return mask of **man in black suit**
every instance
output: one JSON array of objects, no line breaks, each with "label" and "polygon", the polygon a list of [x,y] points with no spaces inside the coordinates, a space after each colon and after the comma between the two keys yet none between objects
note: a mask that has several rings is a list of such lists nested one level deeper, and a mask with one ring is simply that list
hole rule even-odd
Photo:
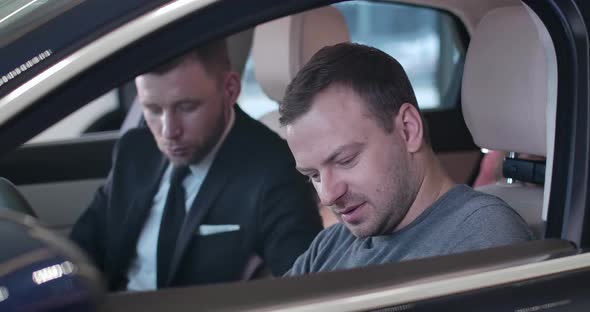
[{"label": "man in black suit", "polygon": [[136,78],[138,96],[148,128],[132,129],[120,139],[114,151],[113,167],[106,182],[97,192],[93,201],[74,226],[70,237],[83,248],[105,274],[109,290],[146,290],[168,287],[251,279],[262,262],[276,276],[282,275],[308,246],[322,227],[310,186],[295,169],[293,159],[285,142],[263,125],[244,114],[235,104],[241,89],[239,74],[231,71],[225,41],[218,41],[196,49],[181,58]]}]

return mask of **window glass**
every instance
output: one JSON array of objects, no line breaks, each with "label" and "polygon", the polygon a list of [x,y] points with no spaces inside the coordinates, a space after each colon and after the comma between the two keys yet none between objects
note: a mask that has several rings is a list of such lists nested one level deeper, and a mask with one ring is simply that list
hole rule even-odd
[{"label": "window glass", "polygon": [[84,106],[36,136],[27,143],[36,143],[77,138],[90,131],[98,123],[104,124],[106,119],[110,119],[119,108],[119,100],[116,88]]},{"label": "window glass", "polygon": [[[461,77],[464,52],[465,48],[460,39],[457,22],[450,14],[429,8],[398,4],[361,1],[350,1],[333,5],[340,10],[346,19],[352,41],[376,47],[395,57],[405,69],[414,87],[419,106],[424,110],[443,109],[454,107],[457,102]],[[277,108],[277,104],[265,95],[255,78],[253,60],[249,57],[243,76],[243,91],[239,100],[240,106],[253,117],[257,118]]]}]

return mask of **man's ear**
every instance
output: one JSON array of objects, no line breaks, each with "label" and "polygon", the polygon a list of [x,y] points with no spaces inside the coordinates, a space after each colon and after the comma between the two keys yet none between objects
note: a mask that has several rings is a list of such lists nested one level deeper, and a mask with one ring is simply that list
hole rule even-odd
[{"label": "man's ear", "polygon": [[397,131],[400,131],[402,138],[406,144],[408,152],[413,153],[419,151],[423,144],[423,134],[424,128],[422,119],[418,110],[415,106],[409,103],[403,103],[396,117],[396,121]]},{"label": "man's ear", "polygon": [[230,106],[235,104],[240,94],[241,90],[241,82],[240,75],[236,72],[230,71],[225,74],[223,85],[223,89],[224,95],[228,102]]}]

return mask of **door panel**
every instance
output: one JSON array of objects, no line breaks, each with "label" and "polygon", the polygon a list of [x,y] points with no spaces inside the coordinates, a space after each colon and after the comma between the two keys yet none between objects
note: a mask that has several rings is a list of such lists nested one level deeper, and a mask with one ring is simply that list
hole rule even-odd
[{"label": "door panel", "polygon": [[0,176],[4,177],[13,182],[29,202],[41,221],[48,227],[66,235],[75,221],[91,201],[95,192],[107,176],[111,167],[112,149],[119,136],[118,132],[88,135],[75,139],[26,145],[5,155],[0,160]]}]

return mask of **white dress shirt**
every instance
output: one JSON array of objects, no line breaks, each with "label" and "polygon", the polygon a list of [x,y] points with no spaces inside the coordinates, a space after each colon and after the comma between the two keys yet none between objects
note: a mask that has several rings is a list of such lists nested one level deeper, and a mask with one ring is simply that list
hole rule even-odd
[{"label": "white dress shirt", "polygon": [[[127,291],[141,291],[157,289],[157,249],[160,225],[167,196],[170,185],[170,178],[172,167],[170,164],[165,171],[162,177],[159,188],[152,202],[152,207],[139,237],[136,249],[136,257],[132,262],[128,275]],[[204,159],[198,163],[190,165],[190,172],[184,180],[182,184],[185,189],[186,199],[185,206],[187,211],[187,215],[193,202],[197,195],[215,157],[217,152],[230,130],[233,126],[235,118],[235,114],[232,108],[230,120],[220,140]]]}]

